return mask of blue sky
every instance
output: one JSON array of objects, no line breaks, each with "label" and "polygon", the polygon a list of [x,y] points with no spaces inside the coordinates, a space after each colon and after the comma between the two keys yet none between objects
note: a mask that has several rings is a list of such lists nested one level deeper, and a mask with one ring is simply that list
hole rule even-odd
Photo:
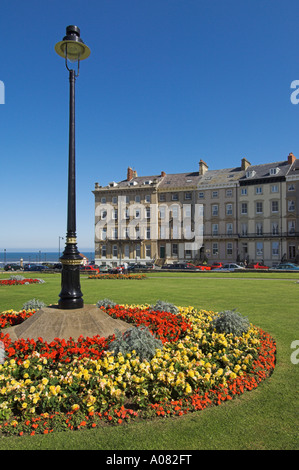
[{"label": "blue sky", "polygon": [[58,236],[65,236],[66,227],[68,138],[68,75],[63,60],[54,52],[54,45],[64,37],[66,25],[74,24],[80,27],[82,38],[92,51],[90,57],[81,64],[80,75],[76,82],[77,236],[79,250],[94,248],[94,183],[105,185],[125,178],[128,165],[135,168],[140,175],[197,171],[199,159],[205,160],[210,169],[237,167],[244,156],[253,164],[285,160],[291,151],[299,157],[299,106],[291,103],[291,82],[299,79],[299,0],[74,0],[70,1],[60,0],[1,0],[1,44],[0,79],[5,87],[5,103],[0,105],[0,252],[25,249],[39,250],[58,249]]}]

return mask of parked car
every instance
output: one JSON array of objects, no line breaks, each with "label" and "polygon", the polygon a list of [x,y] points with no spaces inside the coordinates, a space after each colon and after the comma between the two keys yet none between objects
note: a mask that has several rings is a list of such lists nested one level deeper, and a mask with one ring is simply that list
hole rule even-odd
[{"label": "parked car", "polygon": [[251,263],[248,265],[247,266],[248,269],[269,269],[269,267],[264,265],[259,262],[255,263]]},{"label": "parked car", "polygon": [[223,263],[221,262],[215,262],[211,265],[211,269],[219,269],[223,267]]},{"label": "parked car", "polygon": [[46,266],[33,264],[26,264],[24,268],[25,271],[46,271],[50,269]]},{"label": "parked car", "polygon": [[211,270],[211,266],[206,265],[202,264],[204,265],[195,265],[192,263],[188,263],[188,267],[189,266],[193,269],[198,269],[202,271],[207,271]]},{"label": "parked car", "polygon": [[102,273],[107,273],[109,271],[109,267],[105,265],[100,265],[102,266],[95,266],[94,265],[95,269],[99,269],[99,272]]},{"label": "parked car", "polygon": [[94,274],[98,274],[99,273],[99,269],[98,269],[91,265],[84,265],[80,266],[80,272],[85,272]]},{"label": "parked car", "polygon": [[236,270],[245,270],[244,266],[239,265],[235,263],[227,263],[229,264],[224,264],[222,268],[219,269],[221,272],[222,270],[234,272]]},{"label": "parked car", "polygon": [[139,263],[135,263],[128,266],[128,271],[146,271],[152,269],[153,269],[152,265],[147,265]]},{"label": "parked car", "polygon": [[172,265],[172,269],[183,270],[188,270],[199,271],[199,268],[195,267],[196,266],[191,266],[191,264],[189,263],[176,263]]},{"label": "parked car", "polygon": [[282,263],[278,265],[275,269],[284,270],[299,270],[299,266],[293,263]]},{"label": "parked car", "polygon": [[162,267],[162,269],[173,269],[173,264],[164,264]]},{"label": "parked car", "polygon": [[56,270],[61,270],[62,268],[62,263],[57,263],[53,265],[53,269]]},{"label": "parked car", "polygon": [[20,265],[12,263],[10,264],[8,264],[4,266],[4,270],[6,271],[10,271],[23,270],[23,269]]}]

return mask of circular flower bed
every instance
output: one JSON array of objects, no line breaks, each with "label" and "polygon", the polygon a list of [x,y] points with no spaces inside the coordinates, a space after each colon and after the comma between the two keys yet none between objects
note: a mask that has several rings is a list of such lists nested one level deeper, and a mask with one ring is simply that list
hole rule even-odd
[{"label": "circular flower bed", "polygon": [[[134,350],[125,354],[113,352],[113,343],[116,344],[116,335],[104,339],[98,336],[67,341],[58,339],[48,344],[43,339],[11,341],[4,329],[0,335],[5,348],[6,360],[0,366],[0,433],[16,435],[54,432],[55,430],[92,428],[108,422],[119,424],[128,420],[155,417],[178,416],[214,405],[218,405],[256,387],[271,374],[275,366],[276,346],[274,340],[266,333],[252,324],[247,332],[240,335],[217,333],[213,321],[218,314],[210,311],[198,311],[192,307],[178,307],[178,314],[153,310],[148,306],[116,306],[105,310],[109,315],[132,323],[132,327],[143,325],[162,343],[151,358],[141,360]],[[34,315],[34,311],[8,312],[0,314],[2,325],[9,326]]]}]

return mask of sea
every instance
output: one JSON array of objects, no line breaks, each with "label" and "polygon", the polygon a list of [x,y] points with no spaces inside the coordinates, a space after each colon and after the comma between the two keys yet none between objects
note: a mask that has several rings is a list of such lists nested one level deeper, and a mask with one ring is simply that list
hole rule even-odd
[{"label": "sea", "polygon": [[[0,267],[4,267],[5,264],[13,263],[20,264],[20,260],[23,259],[23,264],[30,263],[34,264],[51,263],[58,263],[60,257],[63,253],[63,249],[60,253],[57,251],[44,251],[40,250],[34,251],[20,251],[16,252],[12,251],[2,250],[0,252]],[[80,254],[82,254],[88,258],[88,262],[94,261],[94,251],[86,250],[79,250]]]}]

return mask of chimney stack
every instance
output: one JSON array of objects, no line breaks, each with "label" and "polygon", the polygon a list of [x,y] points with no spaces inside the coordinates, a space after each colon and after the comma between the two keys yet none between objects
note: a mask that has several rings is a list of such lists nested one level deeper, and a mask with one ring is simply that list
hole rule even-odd
[{"label": "chimney stack", "polygon": [[131,181],[133,178],[133,171],[131,167],[128,167],[127,172],[127,181]]},{"label": "chimney stack", "polygon": [[296,159],[297,158],[293,155],[292,151],[288,156],[288,164],[290,164],[290,165],[294,163]]},{"label": "chimney stack", "polygon": [[208,165],[201,159],[199,163],[199,175],[204,175],[208,169]]},{"label": "chimney stack", "polygon": [[163,171],[161,171],[161,177],[165,177],[166,175],[167,174]]},{"label": "chimney stack", "polygon": [[249,166],[251,166],[251,164],[246,158],[242,158],[241,163],[241,169],[245,171],[246,171]]}]

